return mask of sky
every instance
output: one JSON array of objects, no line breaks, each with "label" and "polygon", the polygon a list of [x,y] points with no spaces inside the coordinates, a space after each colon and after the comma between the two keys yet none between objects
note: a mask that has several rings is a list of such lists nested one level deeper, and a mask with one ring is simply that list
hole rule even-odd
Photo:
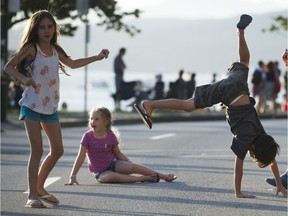
[{"label": "sky", "polygon": [[224,18],[229,18],[241,14],[245,11],[245,13],[260,14],[268,12],[273,12],[281,10],[288,10],[287,0],[199,0],[140,0],[118,0],[118,6],[124,11],[128,11],[136,9],[136,8],[142,10],[141,18],[168,18],[191,19],[209,19],[213,18],[217,19]]}]

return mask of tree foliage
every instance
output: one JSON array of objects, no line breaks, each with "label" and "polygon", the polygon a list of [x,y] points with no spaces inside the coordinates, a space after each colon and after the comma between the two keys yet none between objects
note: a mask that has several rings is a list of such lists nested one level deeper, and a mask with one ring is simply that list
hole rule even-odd
[{"label": "tree foliage", "polygon": [[[33,13],[39,10],[45,9],[50,11],[57,19],[61,21],[61,34],[66,35],[73,36],[77,28],[76,24],[73,24],[73,20],[79,19],[83,22],[89,22],[85,13],[79,16],[77,11],[76,0],[21,0],[20,12],[14,13],[8,13],[8,28],[10,28],[14,25],[25,20],[29,19]],[[132,36],[141,31],[133,25],[128,25],[123,22],[123,18],[129,16],[133,16],[138,19],[141,11],[137,9],[133,11],[129,12],[120,12],[116,0],[89,0],[89,13],[95,13],[98,19],[96,23],[100,26],[104,26],[106,30],[113,29],[119,31],[123,30]]]},{"label": "tree foliage", "polygon": [[288,22],[288,18],[280,15],[274,18],[273,19],[274,22],[271,24],[269,28],[261,30],[264,32],[277,32],[281,33],[284,32],[282,31],[287,32],[288,28],[287,24]]}]

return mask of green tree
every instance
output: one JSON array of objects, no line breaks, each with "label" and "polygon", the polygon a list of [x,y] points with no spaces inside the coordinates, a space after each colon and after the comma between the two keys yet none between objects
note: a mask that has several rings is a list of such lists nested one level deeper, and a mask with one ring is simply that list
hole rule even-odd
[{"label": "green tree", "polygon": [[[61,34],[66,35],[73,36],[77,28],[77,26],[70,21],[79,18],[84,22],[88,22],[86,15],[82,15],[78,16],[78,13],[76,5],[76,0],[21,0],[20,12],[14,13],[8,13],[8,28],[10,28],[14,25],[25,20],[29,19],[32,14],[37,11],[42,9],[46,9],[50,11],[57,19],[61,21]],[[128,25],[123,22],[123,18],[129,16],[133,16],[138,19],[141,11],[137,9],[133,11],[127,12],[120,12],[116,0],[90,0],[88,5],[89,9],[89,13],[94,13],[98,16],[97,25],[104,26],[108,30],[113,29],[119,31],[123,30],[132,36],[141,31],[133,25]]]},{"label": "green tree", "polygon": [[288,28],[287,24],[288,22],[288,18],[284,16],[278,15],[280,16],[278,16],[274,18],[273,19],[274,22],[270,25],[270,27],[266,29],[262,29],[263,32],[277,32],[281,34],[282,34],[284,30],[284,36],[287,36],[287,32]]}]

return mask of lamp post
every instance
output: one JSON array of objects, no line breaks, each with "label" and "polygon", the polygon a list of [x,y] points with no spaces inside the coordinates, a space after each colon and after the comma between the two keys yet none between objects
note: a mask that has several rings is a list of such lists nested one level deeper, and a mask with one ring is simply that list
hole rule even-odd
[{"label": "lamp post", "polygon": [[[89,7],[89,0],[76,0],[76,5],[78,12],[79,16],[83,15],[87,16],[85,18],[85,47],[85,57],[89,56],[88,55],[88,47],[90,31],[90,27],[88,23],[87,15]],[[84,118],[87,118],[87,93],[88,89],[87,85],[88,79],[88,68],[87,64],[84,68],[84,114]]]},{"label": "lamp post", "polygon": [[[84,117],[87,117],[87,99],[88,85],[87,87],[88,79],[88,65],[85,65],[84,70]],[[89,25],[86,19],[85,26],[85,57],[89,56],[88,55],[88,49],[89,37],[90,29]]]}]

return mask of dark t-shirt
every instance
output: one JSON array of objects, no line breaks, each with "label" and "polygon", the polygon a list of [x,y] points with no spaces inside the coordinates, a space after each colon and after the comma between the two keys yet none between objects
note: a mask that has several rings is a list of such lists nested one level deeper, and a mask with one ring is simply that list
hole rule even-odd
[{"label": "dark t-shirt", "polygon": [[162,81],[157,81],[154,88],[155,92],[155,96],[154,99],[156,100],[163,99],[164,97],[164,82]]},{"label": "dark t-shirt", "polygon": [[123,75],[124,71],[124,70],[126,67],[126,66],[123,60],[121,55],[117,55],[117,56],[114,61],[114,71],[116,74],[120,74]]},{"label": "dark t-shirt", "polygon": [[266,134],[266,133],[260,121],[257,113],[254,107],[255,103],[254,99],[250,97],[250,104],[246,105],[236,106],[228,106],[226,112],[226,118],[229,125],[230,125],[230,129],[233,135],[233,138],[231,148],[234,153],[241,159],[244,160],[245,157],[249,148],[253,143],[256,137],[260,134]]}]

